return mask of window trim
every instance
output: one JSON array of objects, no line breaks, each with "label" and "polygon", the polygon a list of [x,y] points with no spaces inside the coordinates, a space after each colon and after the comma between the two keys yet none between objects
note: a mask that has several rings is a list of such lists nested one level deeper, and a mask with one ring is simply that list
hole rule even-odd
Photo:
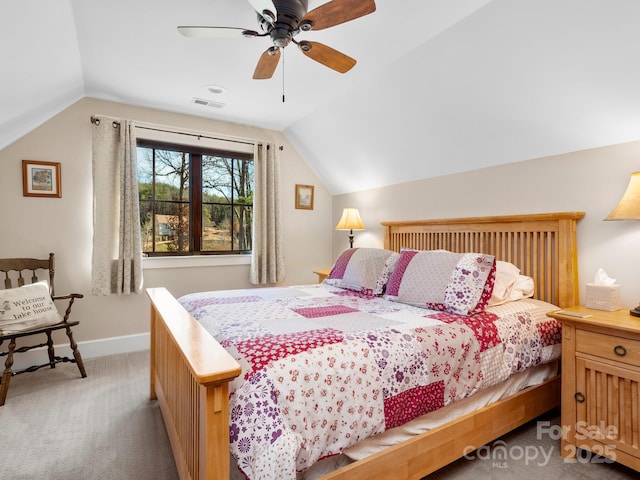
[{"label": "window trim", "polygon": [[[224,251],[195,251],[196,245],[191,245],[192,251],[180,253],[148,252],[143,252],[144,257],[143,268],[169,268],[182,265],[170,260],[166,262],[152,262],[151,259],[220,258],[238,257],[238,259],[227,261],[185,262],[185,266],[232,265],[249,263],[253,250],[243,251],[234,250]],[[218,156],[240,160],[253,161],[255,170],[255,154],[251,153],[211,146],[204,147],[190,143],[182,143],[143,138],[136,138],[136,147],[156,149],[164,149],[188,153],[191,161],[194,154],[200,157],[214,153]],[[201,218],[194,222],[193,209],[190,208],[190,228],[201,228]],[[189,188],[191,193],[196,191],[193,187],[193,175],[189,175]],[[200,191],[196,194],[197,200],[202,204],[202,195]],[[195,201],[190,193],[189,206]],[[247,257],[248,261],[240,260]],[[189,172],[193,172],[192,165]],[[250,207],[255,208],[254,203]]]},{"label": "window trim", "polygon": [[221,266],[232,266],[251,265],[252,254],[225,254],[223,255],[193,255],[165,256],[143,257],[143,270],[154,269],[181,268],[214,267]]}]

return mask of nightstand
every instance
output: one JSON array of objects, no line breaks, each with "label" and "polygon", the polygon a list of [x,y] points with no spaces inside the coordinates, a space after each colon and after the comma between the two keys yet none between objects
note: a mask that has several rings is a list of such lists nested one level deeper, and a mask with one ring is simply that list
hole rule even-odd
[{"label": "nightstand", "polygon": [[559,311],[548,313],[549,316],[562,321],[562,385],[561,418],[562,427],[561,454],[568,459],[573,459],[597,461],[593,454],[598,454],[640,471],[640,318],[630,316],[627,309],[611,312],[588,309],[584,307],[573,307],[562,310],[590,316],[581,318],[564,315]]},{"label": "nightstand", "polygon": [[329,275],[330,271],[330,269],[326,269],[322,270],[316,270],[312,272],[318,276],[318,283],[322,283],[327,276]]}]

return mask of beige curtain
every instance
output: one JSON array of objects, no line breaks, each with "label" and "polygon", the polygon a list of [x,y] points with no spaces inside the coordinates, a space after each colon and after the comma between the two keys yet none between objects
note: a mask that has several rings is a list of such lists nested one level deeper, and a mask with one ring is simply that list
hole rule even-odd
[{"label": "beige curtain", "polygon": [[92,265],[92,293],[96,295],[127,294],[140,292],[142,288],[142,254],[138,194],[135,127],[133,122],[101,116],[95,116],[91,118],[93,125],[92,145],[93,189],[93,242]]},{"label": "beige curtain", "polygon": [[250,280],[251,284],[272,284],[283,280],[285,276],[285,271],[281,237],[279,169],[278,153],[274,144],[257,144],[254,151],[254,208],[252,262],[251,263]]}]

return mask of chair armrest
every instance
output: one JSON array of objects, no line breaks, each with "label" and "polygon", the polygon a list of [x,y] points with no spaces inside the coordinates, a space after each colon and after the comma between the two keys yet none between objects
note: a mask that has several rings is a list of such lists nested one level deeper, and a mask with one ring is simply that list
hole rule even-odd
[{"label": "chair armrest", "polygon": [[52,300],[69,300],[66,310],[64,315],[63,322],[67,322],[68,319],[71,312],[71,309],[75,299],[83,298],[84,296],[83,294],[75,293],[70,293],[70,294],[59,296],[52,296]]},{"label": "chair armrest", "polygon": [[83,298],[84,296],[83,294],[75,293],[71,293],[66,295],[60,296],[53,296],[52,299],[55,300],[61,300],[74,298]]}]

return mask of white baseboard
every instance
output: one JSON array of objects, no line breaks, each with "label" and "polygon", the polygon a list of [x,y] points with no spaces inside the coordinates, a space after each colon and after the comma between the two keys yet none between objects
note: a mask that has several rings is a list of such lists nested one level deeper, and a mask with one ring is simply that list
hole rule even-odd
[{"label": "white baseboard", "polygon": [[[78,347],[82,356],[83,360],[99,357],[125,353],[149,349],[150,341],[150,333],[144,333],[96,340],[78,342]],[[48,360],[46,348],[42,347],[18,354],[14,354],[14,361],[13,370],[19,370],[37,364],[46,363]],[[68,344],[55,344],[56,356],[65,356],[73,358],[71,349]],[[0,365],[0,370],[4,369],[4,365]]]}]

